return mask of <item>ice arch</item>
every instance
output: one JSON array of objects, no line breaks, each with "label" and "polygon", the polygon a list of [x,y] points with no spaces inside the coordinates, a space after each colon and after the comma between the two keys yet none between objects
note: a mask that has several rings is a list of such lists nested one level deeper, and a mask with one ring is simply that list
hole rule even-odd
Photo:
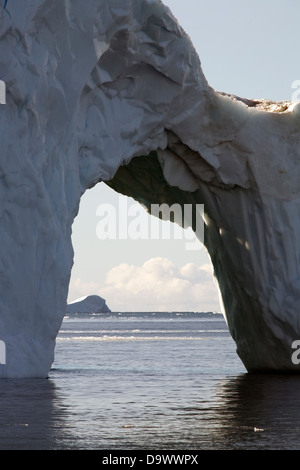
[{"label": "ice arch", "polygon": [[78,209],[81,195],[99,181],[105,181],[119,191],[132,196],[147,205],[152,202],[205,203],[205,244],[211,257],[223,297],[229,329],[237,345],[237,351],[249,371],[298,371],[300,367],[292,362],[292,342],[300,337],[299,209],[300,173],[300,115],[299,104],[258,102],[217,93],[208,84],[202,72],[200,62],[189,39],[167,8],[159,0],[32,0],[28,2],[9,0],[0,17],[1,43],[1,79],[6,83],[6,104],[1,106],[0,205],[0,339],[6,346],[6,363],[0,365],[0,377],[46,377],[53,361],[55,339],[65,311],[68,286],[72,264],[71,226]]}]

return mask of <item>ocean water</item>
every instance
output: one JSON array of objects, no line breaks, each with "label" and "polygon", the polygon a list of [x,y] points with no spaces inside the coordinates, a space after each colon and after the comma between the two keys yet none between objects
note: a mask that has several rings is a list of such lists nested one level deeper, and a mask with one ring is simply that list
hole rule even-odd
[{"label": "ocean water", "polygon": [[57,340],[56,358],[47,380],[0,380],[0,449],[101,450],[124,451],[153,450],[177,451],[208,450],[269,450],[300,449],[300,377],[285,375],[249,375],[235,352],[235,345],[229,334],[222,316],[218,314],[188,313],[119,313],[71,316],[65,318]]}]

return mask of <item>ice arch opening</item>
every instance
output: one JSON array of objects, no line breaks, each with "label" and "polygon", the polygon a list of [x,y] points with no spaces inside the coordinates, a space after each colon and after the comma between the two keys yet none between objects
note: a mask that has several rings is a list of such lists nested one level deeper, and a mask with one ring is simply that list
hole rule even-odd
[{"label": "ice arch opening", "polygon": [[[113,312],[136,311],[189,311],[220,312],[219,297],[216,283],[213,278],[211,262],[203,246],[191,228],[183,229],[177,224],[161,220],[146,213],[145,207],[130,197],[117,192],[102,181],[86,192],[81,199],[79,212],[72,227],[72,244],[75,251],[68,296],[68,303],[84,296],[95,294],[105,298],[109,307]],[[189,217],[192,210],[192,203],[184,207],[185,215],[180,205],[169,206],[165,204],[153,208],[156,212],[161,209],[168,213],[174,210],[181,216]],[[198,224],[198,234],[203,227],[200,206]]]},{"label": "ice arch opening", "polygon": [[204,78],[199,59],[189,39],[169,10],[159,0],[91,0],[87,1],[34,0],[21,6],[17,0],[9,0],[9,15],[2,11],[1,30],[6,103],[0,110],[1,135],[0,178],[1,210],[0,237],[2,244],[0,264],[0,339],[6,346],[6,364],[0,364],[0,377],[46,377],[52,364],[56,337],[66,308],[66,302],[73,257],[71,238],[72,225],[82,194],[100,181],[105,181],[120,192],[129,193],[145,205],[154,200],[200,203],[205,205],[205,245],[210,255],[222,294],[229,329],[237,345],[237,351],[248,371],[299,371],[299,366],[292,361],[292,344],[300,335],[299,312],[300,275],[299,271],[300,113],[298,104],[248,100],[215,92]]}]

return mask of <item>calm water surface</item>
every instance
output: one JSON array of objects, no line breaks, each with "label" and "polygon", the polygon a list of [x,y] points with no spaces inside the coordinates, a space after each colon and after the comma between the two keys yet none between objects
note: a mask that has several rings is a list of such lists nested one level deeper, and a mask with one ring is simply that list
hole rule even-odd
[{"label": "calm water surface", "polygon": [[47,380],[0,380],[0,449],[54,449],[192,450],[300,449],[300,377],[279,375],[248,375],[235,352],[235,346],[220,315],[208,314],[142,314],[124,313],[105,315],[85,315],[66,318],[58,338],[55,362]]}]

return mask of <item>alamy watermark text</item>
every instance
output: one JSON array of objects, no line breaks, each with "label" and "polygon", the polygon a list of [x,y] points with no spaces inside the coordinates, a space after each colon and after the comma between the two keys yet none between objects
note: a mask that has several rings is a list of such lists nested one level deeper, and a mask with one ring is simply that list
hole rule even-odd
[{"label": "alamy watermark text", "polygon": [[[176,203],[170,206],[167,204],[152,204],[150,210],[149,215],[139,203],[129,204],[126,198],[119,198],[118,205],[108,204],[101,204],[97,207],[96,214],[99,219],[96,229],[97,237],[102,240],[107,239],[115,240],[116,239],[123,240],[127,239],[134,240],[157,240],[184,239],[186,250],[200,250],[204,241],[204,204],[185,204],[182,206]],[[170,224],[168,221],[175,222]]]},{"label": "alamy watermark text", "polygon": [[6,85],[4,81],[0,80],[0,104],[6,104]]},{"label": "alamy watermark text", "polygon": [[292,101],[299,102],[300,102],[300,80],[294,80],[292,83],[292,87],[295,91],[292,94]]}]

